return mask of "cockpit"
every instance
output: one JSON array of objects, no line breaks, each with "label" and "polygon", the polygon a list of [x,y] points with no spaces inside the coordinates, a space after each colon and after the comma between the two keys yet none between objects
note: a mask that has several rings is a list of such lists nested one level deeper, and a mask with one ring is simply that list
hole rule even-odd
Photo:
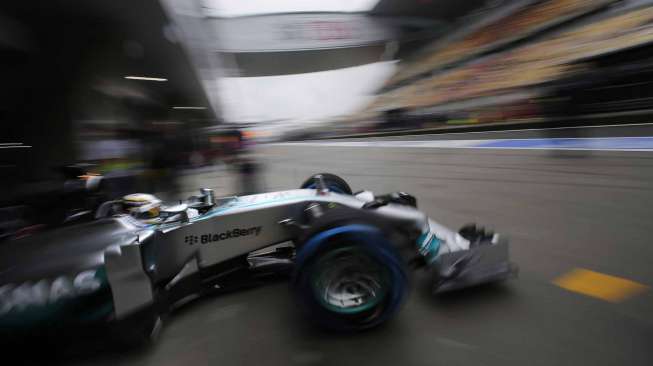
[{"label": "cockpit", "polygon": [[174,201],[170,202],[163,202],[154,195],[142,193],[137,193],[126,195],[122,199],[103,203],[98,209],[96,213],[96,218],[110,217],[116,215],[128,215],[143,224],[152,225],[163,224],[177,222],[186,222],[206,214],[215,208],[225,205],[236,200],[237,197],[228,197],[216,198],[213,189],[202,188],[199,195],[194,195],[185,200]]}]

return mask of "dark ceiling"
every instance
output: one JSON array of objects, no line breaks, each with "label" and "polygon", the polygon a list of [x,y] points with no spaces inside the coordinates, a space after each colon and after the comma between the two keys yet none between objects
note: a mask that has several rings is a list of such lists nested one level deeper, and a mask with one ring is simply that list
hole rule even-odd
[{"label": "dark ceiling", "polygon": [[[210,110],[173,110],[171,106],[210,106],[182,46],[164,30],[170,23],[158,0],[49,0],[45,1],[3,1],[0,7],[0,73],[0,142],[21,142],[33,147],[29,149],[4,149],[0,155],[0,167],[16,167],[15,174],[25,174],[24,164],[30,164],[32,176],[38,176],[57,164],[70,162],[79,158],[75,143],[80,121],[121,121],[136,126],[155,121],[186,120],[214,121]],[[141,75],[167,78],[167,82],[124,80],[125,75]],[[20,153],[20,160],[8,155]]]},{"label": "dark ceiling", "polygon": [[[9,55],[19,63],[16,68],[4,66],[2,72],[3,83],[12,78],[13,85],[25,85],[35,68],[42,70],[41,74],[47,78],[60,79],[65,75],[68,83],[57,83],[61,87],[91,86],[98,82],[114,81],[128,87],[130,83],[149,96],[153,101],[162,105],[208,105],[203,91],[189,62],[180,45],[169,40],[163,33],[169,22],[157,0],[109,0],[97,1],[75,0],[50,0],[46,1],[20,1],[4,2],[0,7],[0,15],[4,18],[0,29],[10,37],[6,41],[0,38],[0,48],[4,54]],[[122,78],[126,75],[144,75],[165,77],[170,81],[164,83],[127,82]],[[33,68],[24,68],[25,59],[31,64]],[[6,94],[9,88],[5,87],[2,92]],[[5,24],[12,24],[9,30]]]}]

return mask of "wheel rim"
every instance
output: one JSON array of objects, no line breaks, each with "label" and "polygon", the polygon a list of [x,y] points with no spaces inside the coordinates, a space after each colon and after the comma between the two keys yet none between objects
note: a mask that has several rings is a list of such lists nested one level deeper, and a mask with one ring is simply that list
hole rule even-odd
[{"label": "wheel rim", "polygon": [[350,314],[362,312],[373,308],[382,302],[387,293],[389,282],[387,269],[362,249],[354,247],[348,247],[339,249],[326,254],[316,262],[316,272],[312,277],[312,284],[316,298],[325,308],[338,313]]}]

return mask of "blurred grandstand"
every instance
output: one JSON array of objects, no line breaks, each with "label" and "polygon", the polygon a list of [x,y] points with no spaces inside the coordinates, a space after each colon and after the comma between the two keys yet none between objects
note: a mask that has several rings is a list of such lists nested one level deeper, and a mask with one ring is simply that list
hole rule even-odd
[{"label": "blurred grandstand", "polygon": [[362,111],[340,119],[335,129],[313,131],[312,136],[328,136],[384,130],[418,130],[453,125],[470,125],[513,121],[567,120],[605,116],[648,115],[653,107],[653,46],[653,5],[648,1],[586,0],[521,1],[499,13],[487,11],[486,19],[460,26],[450,36],[437,40],[402,60],[395,75],[390,78],[371,104]]}]

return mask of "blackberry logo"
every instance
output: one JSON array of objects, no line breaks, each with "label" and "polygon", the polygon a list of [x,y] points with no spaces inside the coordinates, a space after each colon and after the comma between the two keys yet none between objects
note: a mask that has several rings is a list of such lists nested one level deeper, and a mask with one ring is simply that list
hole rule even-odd
[{"label": "blackberry logo", "polygon": [[216,242],[240,237],[249,236],[257,236],[260,234],[262,227],[257,225],[257,227],[241,228],[236,228],[219,233],[214,233],[204,234],[199,236],[193,235],[185,236],[184,243],[189,245],[202,244],[207,244],[212,242]]}]

